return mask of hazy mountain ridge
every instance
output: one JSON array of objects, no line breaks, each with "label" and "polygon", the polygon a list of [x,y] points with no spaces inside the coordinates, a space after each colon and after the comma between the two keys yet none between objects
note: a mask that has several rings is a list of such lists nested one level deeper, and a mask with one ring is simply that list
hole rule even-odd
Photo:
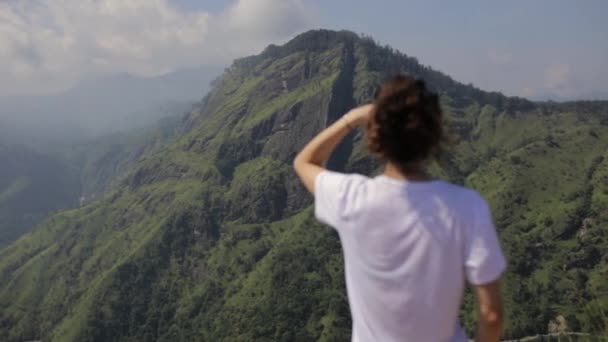
[{"label": "hazy mountain ridge", "polygon": [[130,169],[134,165],[141,159],[162,149],[184,130],[184,120],[187,115],[185,112],[180,115],[163,118],[153,125],[138,129],[104,136],[88,142],[71,147],[67,158],[79,166],[82,186],[82,201],[89,202],[120,185],[122,179]]},{"label": "hazy mountain ridge", "polygon": [[0,146],[0,160],[2,167],[0,167],[0,248],[13,241],[36,224],[52,213],[77,204],[77,200],[80,189],[78,182],[72,181],[77,172],[68,165],[54,158],[33,151],[24,147],[6,144]]},{"label": "hazy mountain ridge", "polygon": [[[343,283],[342,259],[336,234],[312,219],[311,198],[297,182],[290,167],[294,153],[325,125],[341,116],[349,107],[369,100],[378,82],[398,70],[424,77],[431,87],[441,92],[451,130],[460,136],[461,143],[451,149],[434,172],[480,190],[490,201],[510,264],[506,282],[508,319],[507,336],[518,337],[542,332],[559,313],[566,318],[573,329],[600,333],[604,328],[600,308],[606,304],[607,240],[608,169],[607,164],[608,131],[605,103],[542,105],[468,87],[420,65],[416,61],[348,32],[318,31],[307,32],[281,47],[270,47],[260,55],[238,60],[213,85],[211,92],[183,123],[188,128],[167,147],[145,156],[133,166],[118,188],[86,207],[54,215],[27,237],[0,252],[0,339],[10,341],[42,338],[57,341],[131,341],[249,340],[270,341],[317,340],[349,340],[350,324]],[[351,134],[330,163],[332,169],[369,172],[377,167],[362,151],[359,134]],[[467,295],[463,319],[470,330],[473,322],[472,299]]]},{"label": "hazy mountain ridge", "polygon": [[[76,207],[81,203],[88,202],[97,196],[117,185],[119,176],[144,155],[162,147],[179,131],[180,121],[205,94],[209,83],[219,72],[220,68],[210,67],[186,69],[155,77],[141,77],[124,73],[100,78],[85,79],[71,89],[55,94],[0,98],[0,146],[3,146],[0,163],[4,168],[5,181],[0,186],[0,193],[6,192],[5,200],[0,202],[0,246],[4,246],[28,231],[45,218],[49,212]],[[16,160],[29,165],[18,172],[13,169]],[[17,192],[15,186],[27,184],[28,188],[24,187]],[[47,178],[48,184],[40,183]],[[11,197],[7,195],[10,189]]]},{"label": "hazy mountain ridge", "polygon": [[37,149],[15,144],[0,144],[0,163],[3,167],[0,173],[0,249],[31,230],[34,226],[46,219],[50,213],[77,207],[93,200],[119,185],[122,178],[134,164],[147,155],[158,151],[171,142],[174,137],[183,129],[183,115],[168,117],[153,125],[124,133],[117,133],[77,144],[48,144]]},{"label": "hazy mountain ridge", "polygon": [[0,127],[0,133],[13,142],[24,144],[73,143],[91,140],[108,134],[142,128],[154,123],[162,118],[186,111],[208,91],[209,83],[221,73],[221,67],[201,67],[185,70],[181,70],[155,77],[141,77],[124,73],[108,76],[85,79],[68,90],[53,94],[8,97],[0,99],[0,122],[4,127]]}]

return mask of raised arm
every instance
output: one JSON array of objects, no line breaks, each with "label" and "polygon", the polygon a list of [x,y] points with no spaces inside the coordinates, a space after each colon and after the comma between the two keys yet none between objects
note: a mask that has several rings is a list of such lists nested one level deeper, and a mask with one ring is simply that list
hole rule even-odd
[{"label": "raised arm", "polygon": [[296,157],[293,164],[297,174],[307,189],[314,194],[314,183],[317,175],[324,170],[323,166],[339,143],[348,133],[351,129],[366,124],[374,105],[369,104],[354,109],[348,112],[348,113],[321,132],[310,141]]},{"label": "raised arm", "polygon": [[500,286],[500,281],[497,280],[490,283],[482,285],[474,285],[473,289],[476,297],[478,317],[478,326],[476,338],[476,342],[493,342],[498,341],[502,333],[503,325],[503,309],[502,296]]}]

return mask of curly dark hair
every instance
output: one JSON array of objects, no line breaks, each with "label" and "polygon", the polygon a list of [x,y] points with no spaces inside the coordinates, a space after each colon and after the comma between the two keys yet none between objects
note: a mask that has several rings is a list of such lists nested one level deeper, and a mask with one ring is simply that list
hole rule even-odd
[{"label": "curly dark hair", "polygon": [[442,112],[437,95],[427,89],[424,81],[405,75],[397,75],[384,82],[378,89],[375,96],[375,110],[367,128],[366,140],[367,146],[371,153],[386,161],[396,164],[405,173],[420,162],[427,160],[436,156],[445,137],[442,121]]}]

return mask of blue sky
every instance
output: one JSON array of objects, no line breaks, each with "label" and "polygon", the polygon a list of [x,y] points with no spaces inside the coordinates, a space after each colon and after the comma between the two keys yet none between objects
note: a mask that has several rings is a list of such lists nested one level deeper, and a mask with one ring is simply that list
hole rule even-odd
[{"label": "blue sky", "polygon": [[468,0],[365,1],[361,0],[192,0],[0,0],[0,92],[0,96],[57,92],[72,87],[84,78],[116,73],[128,73],[144,76],[153,76],[200,65],[226,65],[236,58],[256,53],[271,43],[281,43],[301,32],[314,28],[346,29],[369,35],[465,83],[472,83],[478,87],[536,99],[555,99],[608,98],[608,19],[608,0],[514,0],[504,1]]},{"label": "blue sky", "polygon": [[[337,29],[347,29],[371,35],[382,43],[389,44],[407,54],[417,57],[420,61],[444,72],[463,82],[471,82],[480,87],[491,90],[500,90],[513,95],[566,98],[601,96],[608,98],[608,1],[600,0],[575,1],[557,0],[534,0],[489,1],[483,0],[446,1],[429,0],[413,1],[312,0],[303,2],[313,11],[313,20],[309,26]],[[230,1],[213,1],[173,0],[176,5],[186,10],[201,9],[218,12],[230,5]]]}]

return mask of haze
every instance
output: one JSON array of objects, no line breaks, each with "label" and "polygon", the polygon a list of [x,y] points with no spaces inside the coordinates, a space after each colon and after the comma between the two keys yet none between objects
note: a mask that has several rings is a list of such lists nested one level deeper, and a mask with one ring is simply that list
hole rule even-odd
[{"label": "haze", "polygon": [[386,1],[379,4],[367,1],[275,0],[204,1],[184,0],[101,0],[9,1],[0,2],[0,126],[4,137],[11,135],[26,140],[45,134],[57,136],[78,135],[89,137],[152,122],[162,116],[186,111],[190,103],[200,100],[206,92],[209,81],[218,75],[233,59],[258,52],[270,43],[280,43],[307,29],[321,27],[352,30],[370,35],[465,83],[471,83],[485,90],[494,90],[538,100],[608,99],[608,47],[602,34],[608,27],[602,15],[608,12],[608,5],[603,1],[572,2],[568,1],[514,1],[504,4],[475,1],[446,3],[437,1]]}]

